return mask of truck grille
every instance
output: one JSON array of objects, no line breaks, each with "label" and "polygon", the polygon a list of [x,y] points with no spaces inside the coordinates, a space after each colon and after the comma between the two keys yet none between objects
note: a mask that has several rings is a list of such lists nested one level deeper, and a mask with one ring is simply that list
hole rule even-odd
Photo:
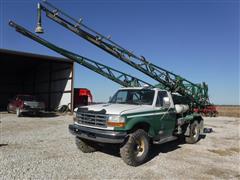
[{"label": "truck grille", "polygon": [[77,116],[77,120],[79,124],[81,124],[93,126],[103,127],[107,127],[107,123],[108,115],[102,114],[89,113],[85,113],[81,112],[80,114],[78,111]]}]

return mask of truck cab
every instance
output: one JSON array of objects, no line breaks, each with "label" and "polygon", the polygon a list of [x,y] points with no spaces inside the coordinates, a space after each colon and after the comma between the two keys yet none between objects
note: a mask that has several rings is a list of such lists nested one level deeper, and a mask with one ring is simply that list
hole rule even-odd
[{"label": "truck cab", "polygon": [[[140,87],[132,87],[130,88],[122,88],[117,91],[108,103],[86,106],[78,108],[74,120],[74,124],[69,124],[69,129],[72,134],[76,136],[76,143],[79,149],[85,152],[91,152],[96,150],[98,145],[107,143],[116,144],[120,144],[120,154],[125,163],[134,166],[140,165],[147,160],[149,149],[151,143],[159,144],[174,140],[184,135],[187,142],[194,143],[198,141],[200,132],[202,128],[203,120],[200,115],[191,112],[188,104],[176,104],[174,101],[178,102],[178,100],[181,96],[158,88]],[[180,102],[185,102],[181,100]]]}]

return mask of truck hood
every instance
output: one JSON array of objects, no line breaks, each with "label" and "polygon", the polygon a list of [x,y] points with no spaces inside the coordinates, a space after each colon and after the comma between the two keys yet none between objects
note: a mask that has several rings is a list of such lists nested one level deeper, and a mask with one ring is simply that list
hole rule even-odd
[{"label": "truck hood", "polygon": [[148,111],[153,109],[151,105],[139,105],[121,104],[99,104],[95,105],[91,105],[82,107],[83,108],[88,108],[88,110],[96,111],[100,111],[104,109],[106,110],[106,114],[114,114],[119,115],[129,113],[138,112]]}]

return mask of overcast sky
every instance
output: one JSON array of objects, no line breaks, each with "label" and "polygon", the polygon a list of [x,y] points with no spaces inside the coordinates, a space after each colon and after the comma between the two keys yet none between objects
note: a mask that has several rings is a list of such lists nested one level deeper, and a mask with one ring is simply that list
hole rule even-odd
[{"label": "overcast sky", "polygon": [[[197,83],[205,81],[209,86],[210,99],[213,103],[220,104],[239,104],[239,4],[237,0],[226,0],[222,1],[204,0],[189,0],[185,1],[155,0],[136,1],[132,0],[126,1],[122,0],[86,1],[60,0],[58,1],[49,1],[78,19],[82,17],[85,24],[100,32],[105,35],[111,35],[113,40],[138,55],[142,55],[151,62],[157,65],[182,76],[191,81]],[[36,8],[38,0],[0,0],[0,48],[50,55],[59,56],[59,55],[31,40],[21,36],[8,26],[8,22],[10,19],[31,30],[34,31],[36,23]],[[51,42],[84,56],[95,60],[124,72],[131,74],[151,83],[156,83],[155,81],[87,42],[43,16],[43,25],[45,32],[42,36]],[[121,86],[77,64],[75,65],[75,87],[82,87],[90,89],[93,93],[94,101],[105,101]]]}]

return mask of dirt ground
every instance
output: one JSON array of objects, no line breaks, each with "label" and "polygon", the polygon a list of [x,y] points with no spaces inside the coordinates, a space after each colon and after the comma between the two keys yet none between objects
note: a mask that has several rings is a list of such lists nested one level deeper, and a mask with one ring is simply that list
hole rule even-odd
[{"label": "dirt ground", "polygon": [[17,118],[12,114],[0,114],[1,127],[0,132],[0,179],[97,179],[240,179],[240,149],[239,145],[240,139],[239,135],[240,129],[240,118],[223,117],[209,118],[205,118],[205,127],[209,128],[213,128],[213,132],[203,135],[201,140],[197,144],[191,145],[176,141],[160,145],[154,145],[151,147],[150,160],[146,163],[138,167],[131,167],[126,165],[121,159],[117,149],[108,147],[96,153],[85,154],[79,151],[74,144],[74,138],[68,131],[68,126],[72,121],[72,116],[54,116],[53,114],[46,117],[25,117]]}]

